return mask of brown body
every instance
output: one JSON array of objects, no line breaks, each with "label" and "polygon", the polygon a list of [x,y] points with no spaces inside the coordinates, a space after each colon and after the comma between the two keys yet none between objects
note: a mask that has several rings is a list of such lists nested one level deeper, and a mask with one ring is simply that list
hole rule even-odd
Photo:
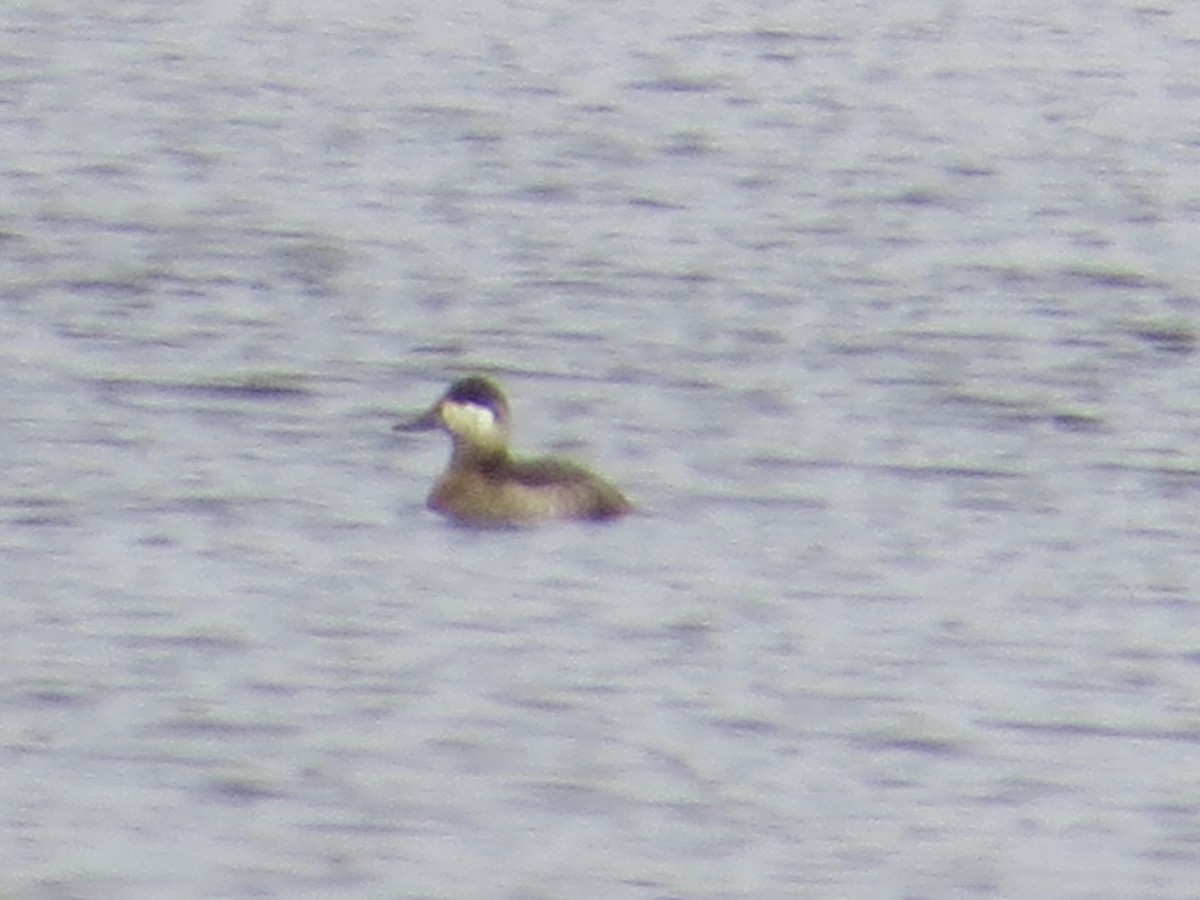
[{"label": "brown body", "polygon": [[581,467],[564,461],[546,460],[523,462],[503,458],[482,466],[452,467],[438,479],[428,501],[430,508],[463,522],[475,524],[524,524],[553,519],[569,518],[592,520],[608,519],[632,511],[633,507],[618,490]]}]

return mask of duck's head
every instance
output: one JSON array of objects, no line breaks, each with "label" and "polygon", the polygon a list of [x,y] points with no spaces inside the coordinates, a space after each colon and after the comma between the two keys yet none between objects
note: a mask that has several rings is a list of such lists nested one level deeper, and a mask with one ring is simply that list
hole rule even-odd
[{"label": "duck's head", "polygon": [[456,381],[443,396],[424,414],[416,419],[396,427],[402,431],[417,431],[443,429],[451,435],[456,444],[482,448],[503,447],[507,441],[510,416],[507,400],[497,384],[484,376],[474,375]]}]

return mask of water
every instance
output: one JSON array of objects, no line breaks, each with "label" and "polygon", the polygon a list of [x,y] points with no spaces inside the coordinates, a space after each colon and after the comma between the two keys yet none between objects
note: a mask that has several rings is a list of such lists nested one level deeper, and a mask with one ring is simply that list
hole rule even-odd
[{"label": "water", "polygon": [[[369,2],[124,3],[10,2],[0,14],[2,420],[0,424],[0,895],[27,900],[150,897],[856,898],[1193,896],[1200,853],[1200,473],[1197,357],[1199,12],[1179,3],[1014,3],[995,13],[952,2],[691,5],[495,3],[466,10]],[[440,438],[392,435],[391,426],[474,366],[499,372],[514,398],[520,445],[583,456],[619,482],[649,513],[612,525],[484,534],[451,528],[421,508],[447,450]]]}]

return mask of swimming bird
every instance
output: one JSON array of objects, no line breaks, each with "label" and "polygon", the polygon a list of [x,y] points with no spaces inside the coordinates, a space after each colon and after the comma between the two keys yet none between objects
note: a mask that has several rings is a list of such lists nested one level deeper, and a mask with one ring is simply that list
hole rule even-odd
[{"label": "swimming bird", "polygon": [[396,427],[401,431],[445,430],[454,443],[449,466],[436,482],[427,500],[428,507],[461,523],[479,526],[518,526],[559,519],[606,520],[631,512],[634,508],[630,501],[614,486],[577,463],[554,458],[524,460],[512,457],[508,444],[511,417],[508,402],[496,381],[474,374],[457,381],[422,417]]}]

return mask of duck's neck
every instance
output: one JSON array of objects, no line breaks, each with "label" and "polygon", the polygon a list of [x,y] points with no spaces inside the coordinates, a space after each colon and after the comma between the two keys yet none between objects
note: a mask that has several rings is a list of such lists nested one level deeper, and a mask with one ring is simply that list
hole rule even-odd
[{"label": "duck's neck", "polygon": [[456,438],[453,442],[453,451],[451,463],[453,468],[493,470],[508,460],[508,448],[505,440],[483,442],[473,441],[469,442]]}]

